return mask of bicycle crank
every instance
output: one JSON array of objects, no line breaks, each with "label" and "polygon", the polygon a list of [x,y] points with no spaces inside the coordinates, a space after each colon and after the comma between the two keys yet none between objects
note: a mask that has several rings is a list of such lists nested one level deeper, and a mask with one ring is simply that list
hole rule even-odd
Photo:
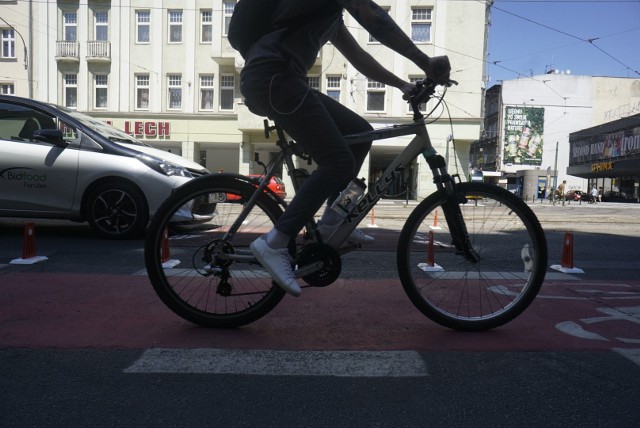
[{"label": "bicycle crank", "polygon": [[294,272],[296,277],[300,277],[308,284],[315,287],[323,287],[332,284],[339,276],[341,272],[341,259],[339,253],[333,248],[325,244],[313,243],[303,247],[297,259],[297,263],[298,269]]}]

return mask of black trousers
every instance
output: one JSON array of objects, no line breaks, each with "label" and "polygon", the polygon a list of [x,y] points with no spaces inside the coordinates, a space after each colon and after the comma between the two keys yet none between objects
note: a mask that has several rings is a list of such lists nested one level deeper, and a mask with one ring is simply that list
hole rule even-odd
[{"label": "black trousers", "polygon": [[332,201],[358,173],[371,146],[371,142],[348,145],[342,135],[372,130],[371,126],[366,120],[328,96],[310,88],[305,77],[296,73],[285,63],[274,61],[256,66],[244,67],[241,76],[241,91],[245,99],[245,104],[253,113],[268,117],[284,129],[312,158],[318,166],[317,170],[307,179],[275,226],[277,230],[292,237],[296,235],[321,207],[327,200]]}]

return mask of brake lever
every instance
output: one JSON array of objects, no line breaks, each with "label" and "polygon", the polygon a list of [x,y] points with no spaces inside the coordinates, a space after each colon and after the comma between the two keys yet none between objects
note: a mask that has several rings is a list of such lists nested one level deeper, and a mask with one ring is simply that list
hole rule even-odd
[{"label": "brake lever", "polygon": [[428,78],[424,80],[420,80],[416,81],[414,88],[409,96],[405,92],[402,96],[403,100],[407,101],[414,96],[422,91],[425,86],[433,86],[434,88],[439,85],[447,88],[458,84],[458,82],[450,78],[446,83],[438,83]]}]

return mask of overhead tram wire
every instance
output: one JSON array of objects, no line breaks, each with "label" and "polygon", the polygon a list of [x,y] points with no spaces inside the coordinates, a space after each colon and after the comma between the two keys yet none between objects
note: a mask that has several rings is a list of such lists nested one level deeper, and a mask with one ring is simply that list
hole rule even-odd
[{"label": "overhead tram wire", "polygon": [[[640,71],[634,69],[621,61],[595,44],[594,42],[600,38],[598,37],[585,39],[558,29],[522,16],[498,7],[494,3],[491,7],[494,9],[513,16],[531,23],[540,26],[549,30],[555,32],[591,45],[607,56],[634,73],[640,75]],[[640,0],[635,0],[631,1],[625,1],[630,2],[640,3]],[[585,2],[584,0],[570,2],[572,3]],[[517,2],[519,3],[530,2],[528,1]],[[529,0],[534,2],[535,0]],[[597,2],[601,4],[601,1]],[[536,0],[539,1],[543,0]]]}]

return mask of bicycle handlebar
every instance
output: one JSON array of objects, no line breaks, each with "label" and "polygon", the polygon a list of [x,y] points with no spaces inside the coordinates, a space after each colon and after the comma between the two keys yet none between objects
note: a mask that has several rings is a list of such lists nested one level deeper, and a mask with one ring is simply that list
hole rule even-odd
[{"label": "bicycle handlebar", "polygon": [[430,98],[435,92],[435,88],[440,85],[446,87],[459,84],[454,80],[449,80],[444,83],[439,83],[431,79],[427,78],[424,80],[419,80],[415,82],[415,87],[411,94],[407,97],[406,93],[403,95],[403,99],[407,100],[411,106],[414,113],[414,120],[422,117],[419,111],[419,106]]},{"label": "bicycle handlebar", "polygon": [[406,94],[403,95],[403,99],[410,101],[415,100],[416,104],[419,104],[423,102],[430,96],[435,92],[435,88],[438,86],[450,87],[450,86],[459,84],[454,80],[449,80],[445,83],[438,83],[428,78],[424,80],[419,80],[415,82],[415,87],[412,93],[408,98]]}]

